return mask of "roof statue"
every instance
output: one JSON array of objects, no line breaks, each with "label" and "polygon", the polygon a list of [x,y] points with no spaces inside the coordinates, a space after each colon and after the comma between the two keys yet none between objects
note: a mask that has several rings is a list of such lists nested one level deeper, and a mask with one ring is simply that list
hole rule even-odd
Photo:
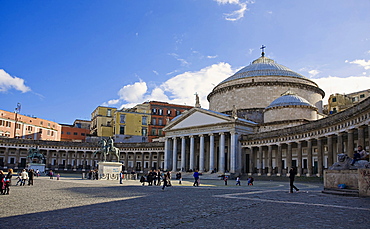
[{"label": "roof statue", "polygon": [[260,49],[262,50],[262,52],[261,56],[264,57],[265,54],[264,49],[267,47],[263,45],[262,45]]},{"label": "roof statue", "polygon": [[201,106],[199,100],[199,98],[198,93],[195,93],[196,99],[195,107],[200,108]]},{"label": "roof statue", "polygon": [[237,112],[237,110],[236,105],[233,105],[232,114],[231,116],[235,119],[238,119]]}]

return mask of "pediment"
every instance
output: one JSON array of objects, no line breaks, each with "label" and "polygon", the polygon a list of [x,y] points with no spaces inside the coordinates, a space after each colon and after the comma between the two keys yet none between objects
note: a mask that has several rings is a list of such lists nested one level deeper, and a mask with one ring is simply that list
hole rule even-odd
[{"label": "pediment", "polygon": [[194,111],[196,112],[192,113],[185,117],[179,119],[174,125],[169,128],[170,130],[188,128],[193,128],[197,126],[213,125],[218,124],[228,123],[230,122],[229,118],[223,117],[220,115],[214,114],[216,115],[204,113],[199,111]]}]

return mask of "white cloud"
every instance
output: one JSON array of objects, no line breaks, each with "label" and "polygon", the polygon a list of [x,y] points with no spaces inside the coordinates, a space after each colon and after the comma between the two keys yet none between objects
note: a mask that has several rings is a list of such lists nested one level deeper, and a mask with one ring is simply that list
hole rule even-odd
[{"label": "white cloud", "polygon": [[352,76],[345,78],[331,76],[325,78],[313,79],[313,81],[317,83],[319,87],[325,91],[325,97],[323,100],[325,104],[327,104],[329,96],[336,93],[345,94],[364,90],[369,89],[370,81],[370,77],[364,76]]},{"label": "white cloud", "polygon": [[159,75],[159,73],[157,71],[153,70],[153,73],[157,75]]},{"label": "white cloud", "polygon": [[121,99],[131,103],[140,103],[142,102],[144,98],[143,97],[144,95],[147,91],[147,87],[146,83],[140,80],[140,82],[137,82],[131,85],[127,85],[123,87],[119,90],[118,94],[120,98]]},{"label": "white cloud", "polygon": [[169,53],[170,56],[172,56],[177,60],[181,62],[181,66],[187,66],[190,64],[184,59],[180,58],[178,54],[174,53]]},{"label": "white cloud", "polygon": [[321,72],[318,70],[312,70],[308,71],[308,72],[310,76],[310,78],[312,78],[319,74]]},{"label": "white cloud", "polygon": [[347,60],[344,62],[348,63],[348,62],[352,64],[356,64],[361,66],[362,67],[366,70],[369,70],[370,68],[370,60],[367,61],[363,59],[359,60],[361,59],[358,59],[350,62]]},{"label": "white cloud", "polygon": [[[218,83],[230,76],[235,72],[228,63],[218,63],[204,68],[198,71],[190,72],[186,72],[175,76],[150,90],[149,91],[146,82],[141,81],[122,87],[118,93],[120,97],[120,103],[124,105],[120,107],[132,107],[140,103],[154,100],[167,102],[177,104],[195,105],[195,93],[198,93],[200,98],[200,102],[203,108],[208,108],[208,102],[206,98],[207,96]],[[109,100],[116,102],[116,98],[113,100]],[[108,104],[108,102],[103,104]]]},{"label": "white cloud", "polygon": [[14,78],[2,69],[0,69],[0,92],[6,92],[13,88],[24,93],[32,90],[27,86],[24,83],[24,79],[19,78],[14,76]]},{"label": "white cloud", "polygon": [[114,100],[109,100],[109,101],[102,104],[102,106],[112,106],[118,104],[120,100],[118,99],[112,99]]},{"label": "white cloud", "polygon": [[225,19],[229,21],[236,21],[244,17],[244,13],[248,10],[247,8],[247,4],[253,4],[254,2],[255,1],[250,1],[232,0],[213,0],[215,1],[219,4],[225,5],[226,4],[232,4],[237,5],[241,8],[238,10],[236,10],[231,13],[225,14]]},{"label": "white cloud", "polygon": [[213,59],[218,57],[218,55],[213,55],[215,56],[207,56],[208,59]]}]

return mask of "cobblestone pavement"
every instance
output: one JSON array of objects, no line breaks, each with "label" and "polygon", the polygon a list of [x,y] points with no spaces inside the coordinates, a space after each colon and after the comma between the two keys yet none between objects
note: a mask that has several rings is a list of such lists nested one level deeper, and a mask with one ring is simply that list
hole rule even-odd
[{"label": "cobblestone pavement", "polygon": [[10,195],[0,195],[0,228],[148,228],[294,228],[370,228],[370,198],[362,198],[327,195],[321,193],[322,185],[309,183],[295,183],[301,191],[293,194],[288,193],[288,177],[286,182],[266,181],[255,181],[255,186],[246,186],[246,182],[242,182],[242,186],[235,186],[235,181],[229,181],[229,186],[224,186],[222,180],[202,180],[201,187],[193,187],[190,179],[179,186],[175,180],[172,186],[163,190],[157,186],[143,186],[137,181],[125,181],[122,185],[115,181],[101,181],[83,180],[76,178],[63,178],[59,180],[51,180],[47,177],[40,177],[35,179],[34,186],[14,186],[14,179]]}]

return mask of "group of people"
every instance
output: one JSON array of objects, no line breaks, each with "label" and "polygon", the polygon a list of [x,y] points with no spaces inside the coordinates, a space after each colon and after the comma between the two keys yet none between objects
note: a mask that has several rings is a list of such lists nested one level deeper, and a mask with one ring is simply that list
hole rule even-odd
[{"label": "group of people", "polygon": [[98,180],[99,178],[99,176],[98,169],[94,169],[96,170],[90,170],[88,174],[87,175],[87,179],[94,180]]},{"label": "group of people", "polygon": [[142,175],[140,179],[140,181],[144,187],[146,181],[147,183],[148,181],[148,186],[160,186],[162,182],[163,184],[162,190],[163,188],[171,185],[171,180],[170,182],[171,176],[171,175],[169,171],[167,173],[163,173],[159,170],[150,170],[146,175]]},{"label": "group of people", "polygon": [[28,181],[28,186],[33,185],[34,178],[35,176],[38,177],[39,175],[39,170],[36,174],[36,170],[35,172],[34,169],[27,169],[29,170],[23,169],[22,172],[18,173],[18,180],[16,184],[16,186],[21,185],[19,186],[23,186],[27,183],[25,182]]},{"label": "group of people", "polygon": [[[248,186],[249,185],[253,185],[254,179],[254,178],[250,176],[247,181]],[[228,185],[228,181],[229,177],[228,175],[224,175],[223,178],[225,186],[226,185]],[[238,185],[241,186],[241,183],[240,176],[237,176],[235,182],[236,180],[236,184],[234,185]]]}]

